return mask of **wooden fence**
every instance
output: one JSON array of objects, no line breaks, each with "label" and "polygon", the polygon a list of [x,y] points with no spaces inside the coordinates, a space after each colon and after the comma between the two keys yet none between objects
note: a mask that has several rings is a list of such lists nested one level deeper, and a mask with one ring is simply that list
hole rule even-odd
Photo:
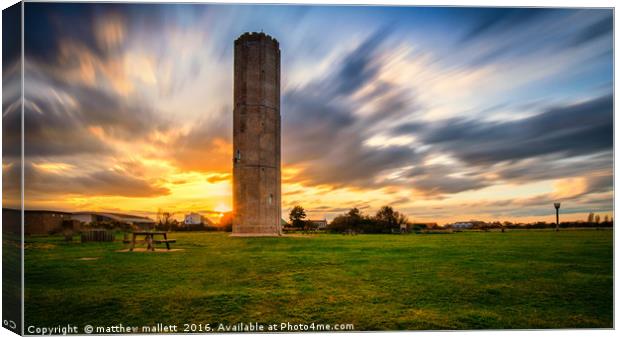
[{"label": "wooden fence", "polygon": [[99,229],[92,229],[88,230],[83,230],[81,233],[81,243],[88,242],[113,242],[115,239],[115,231],[111,230]]}]

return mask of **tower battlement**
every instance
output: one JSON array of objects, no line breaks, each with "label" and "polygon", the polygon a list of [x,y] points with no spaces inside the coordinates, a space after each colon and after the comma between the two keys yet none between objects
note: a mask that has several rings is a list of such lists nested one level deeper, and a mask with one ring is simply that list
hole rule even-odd
[{"label": "tower battlement", "polygon": [[277,48],[279,48],[279,44],[278,40],[269,35],[262,32],[247,32],[239,36],[235,41],[235,45],[248,41],[254,41],[252,42],[259,41],[270,42],[274,44]]}]

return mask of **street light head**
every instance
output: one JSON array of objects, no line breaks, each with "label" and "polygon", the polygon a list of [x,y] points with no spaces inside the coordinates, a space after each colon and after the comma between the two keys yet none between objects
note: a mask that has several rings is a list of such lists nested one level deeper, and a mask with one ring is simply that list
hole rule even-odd
[{"label": "street light head", "polygon": [[554,206],[557,210],[558,208],[559,210],[561,203],[557,202],[555,204],[554,202]]}]

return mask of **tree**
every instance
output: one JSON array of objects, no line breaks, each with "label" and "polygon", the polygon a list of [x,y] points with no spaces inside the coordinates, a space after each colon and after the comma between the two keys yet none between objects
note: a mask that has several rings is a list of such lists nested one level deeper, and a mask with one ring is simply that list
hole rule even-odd
[{"label": "tree", "polygon": [[589,213],[587,221],[589,223],[593,223],[594,221],[594,213]]},{"label": "tree", "polygon": [[351,209],[349,212],[339,215],[332,220],[328,227],[329,230],[335,232],[341,232],[354,231],[358,233],[391,233],[394,229],[399,230],[402,224],[409,224],[409,220],[405,215],[398,212],[389,206],[383,206],[376,214],[375,216],[368,216],[363,214],[359,209],[355,208]]},{"label": "tree", "polygon": [[605,223],[609,222],[609,216],[607,215],[605,215],[604,220]]},{"label": "tree", "polygon": [[306,213],[303,207],[299,205],[295,205],[291,210],[289,216],[289,220],[290,220],[293,227],[304,227],[304,220],[306,217]]},{"label": "tree", "polygon": [[378,211],[375,216],[375,220],[380,227],[380,231],[385,232],[390,232],[395,229],[399,230],[401,226],[407,224],[408,220],[406,216],[396,211],[390,206],[383,206]]},{"label": "tree", "polygon": [[382,222],[388,226],[389,228],[394,222],[395,224],[395,213],[392,207],[390,206],[382,206],[377,212],[375,216],[375,218],[378,222]]},{"label": "tree", "polygon": [[595,223],[598,223],[596,224],[600,223],[600,215],[597,214],[595,217]]},{"label": "tree", "polygon": [[156,227],[159,229],[168,231],[172,229],[173,227],[177,227],[178,223],[174,218],[174,213],[165,211],[160,208],[159,210],[158,208],[157,219],[157,223]]},{"label": "tree", "polygon": [[342,214],[337,216],[329,223],[328,228],[331,231],[339,232],[343,232],[348,229],[349,229],[349,218],[348,214]]},{"label": "tree", "polygon": [[161,209],[158,209],[157,219],[160,224],[167,224],[171,222],[173,218],[174,213],[168,212]]},{"label": "tree", "polygon": [[395,212],[396,218],[396,224],[400,229],[401,225],[405,225],[409,223],[409,220],[407,216],[399,212]]},{"label": "tree", "polygon": [[348,230],[354,230],[359,231],[363,230],[362,226],[363,227],[367,221],[364,221],[368,218],[362,214],[360,210],[356,208],[352,208],[349,212],[339,215],[332,220],[328,226],[329,230],[337,232],[344,232]]},{"label": "tree", "polygon": [[361,211],[357,208],[353,208],[346,214],[352,219],[361,219],[362,217]]}]

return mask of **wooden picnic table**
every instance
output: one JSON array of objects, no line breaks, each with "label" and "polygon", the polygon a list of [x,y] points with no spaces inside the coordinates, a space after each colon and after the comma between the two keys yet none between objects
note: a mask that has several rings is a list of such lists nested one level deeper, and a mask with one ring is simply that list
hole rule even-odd
[{"label": "wooden picnic table", "polygon": [[[147,250],[155,251],[154,243],[165,243],[168,250],[170,250],[170,243],[176,242],[176,240],[168,240],[167,236],[167,232],[163,231],[134,231],[132,235],[131,245],[129,251],[133,251],[138,236],[144,236],[147,244]],[[155,240],[155,235],[159,235],[163,236],[163,240]]]}]

